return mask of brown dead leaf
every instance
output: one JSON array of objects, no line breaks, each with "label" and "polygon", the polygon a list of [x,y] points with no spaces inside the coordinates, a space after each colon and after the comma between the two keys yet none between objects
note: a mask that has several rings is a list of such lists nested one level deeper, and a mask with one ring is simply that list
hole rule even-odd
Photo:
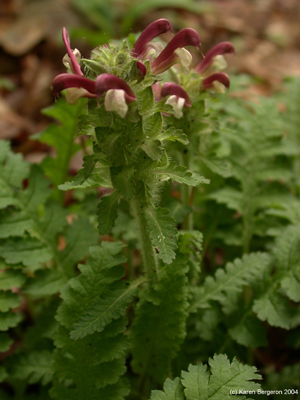
[{"label": "brown dead leaf", "polygon": [[54,41],[63,26],[67,25],[70,27],[78,25],[79,21],[77,16],[73,10],[68,6],[68,2],[65,0],[45,0],[41,1],[35,1],[28,4],[24,8],[19,18],[5,31],[0,34],[0,45],[9,53],[13,55],[18,56],[25,54],[40,42],[45,39],[50,38]]},{"label": "brown dead leaf", "polygon": [[20,131],[25,130],[32,130],[32,126],[29,121],[19,115],[12,110],[3,99],[0,99],[0,139],[11,139],[19,135]]}]

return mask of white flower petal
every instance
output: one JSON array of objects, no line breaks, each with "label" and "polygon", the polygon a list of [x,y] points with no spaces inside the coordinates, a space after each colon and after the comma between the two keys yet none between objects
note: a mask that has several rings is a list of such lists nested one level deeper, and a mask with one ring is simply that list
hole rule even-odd
[{"label": "white flower petal", "polygon": [[162,43],[160,42],[149,42],[147,45],[145,53],[143,56],[143,60],[148,59],[152,62],[154,59],[158,57],[160,53],[164,50],[164,47]]},{"label": "white flower petal", "polygon": [[72,104],[73,105],[77,104],[79,98],[84,97],[90,94],[88,91],[83,88],[68,88],[66,91],[66,99],[68,104]]},{"label": "white flower petal", "polygon": [[183,115],[182,109],[183,109],[185,103],[185,99],[180,97],[175,96],[177,95],[171,95],[167,100],[165,104],[168,104],[172,106],[174,110],[174,116],[178,119],[182,117]]},{"label": "white flower petal", "polygon": [[222,70],[226,69],[227,65],[228,65],[223,55],[218,55],[214,57],[213,60],[212,66],[214,66],[214,67],[217,71],[218,72]]},{"label": "white flower petal", "polygon": [[[68,54],[69,53],[66,53],[62,60],[63,65],[67,68],[68,72],[71,72],[72,74],[71,65],[71,60]],[[75,48],[73,51],[72,51],[75,57],[77,62],[80,64],[81,60],[81,54],[79,50]]]},{"label": "white flower petal", "polygon": [[106,111],[113,111],[117,112],[123,119],[125,117],[128,110],[128,106],[125,99],[125,94],[124,90],[120,89],[111,89],[109,90],[108,90],[105,96],[104,105]]},{"label": "white flower petal", "polygon": [[180,58],[180,62],[181,64],[184,68],[188,68],[191,64],[192,60],[192,56],[190,52],[184,48],[179,48],[174,51],[174,53]]},{"label": "white flower petal", "polygon": [[214,73],[219,72],[225,69],[226,69],[227,65],[228,65],[223,55],[218,55],[214,57],[213,56],[213,60],[211,64],[208,68],[206,68],[202,75],[205,77],[207,77],[213,74]]},{"label": "white flower petal", "polygon": [[222,83],[218,81],[214,81],[213,84],[213,86],[216,92],[217,93],[221,94],[226,92],[226,88]]}]

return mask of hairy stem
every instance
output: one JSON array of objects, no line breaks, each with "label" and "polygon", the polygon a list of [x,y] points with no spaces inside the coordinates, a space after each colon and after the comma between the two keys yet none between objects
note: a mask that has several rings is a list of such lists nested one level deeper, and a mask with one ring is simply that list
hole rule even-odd
[{"label": "hairy stem", "polygon": [[150,237],[144,212],[144,208],[142,204],[137,199],[133,197],[131,201],[131,209],[136,221],[138,235],[137,235],[140,242],[141,250],[142,257],[144,266],[146,271],[146,275],[149,281],[153,281],[156,277],[156,273],[158,272],[158,268],[155,251]]}]

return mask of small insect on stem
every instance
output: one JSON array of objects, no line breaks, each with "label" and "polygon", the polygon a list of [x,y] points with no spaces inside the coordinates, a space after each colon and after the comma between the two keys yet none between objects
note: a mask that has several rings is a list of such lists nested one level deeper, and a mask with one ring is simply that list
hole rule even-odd
[{"label": "small insect on stem", "polygon": [[160,253],[160,251],[156,246],[155,249],[156,253]]}]

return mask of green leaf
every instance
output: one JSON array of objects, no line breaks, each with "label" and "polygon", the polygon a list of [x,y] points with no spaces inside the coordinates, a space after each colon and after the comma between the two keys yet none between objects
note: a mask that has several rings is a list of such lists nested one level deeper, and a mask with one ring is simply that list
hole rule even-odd
[{"label": "green leaf", "polygon": [[[299,226],[289,226],[277,237],[273,251],[276,263],[276,269],[274,273],[265,284],[265,291],[254,302],[253,311],[257,313],[258,318],[263,321],[267,320],[270,325],[288,329],[292,328],[300,324],[300,300],[298,290],[300,286],[300,258],[299,254],[300,234],[300,230]],[[299,303],[297,304],[291,303],[288,298]],[[284,292],[288,297],[283,296]]]},{"label": "green leaf", "polygon": [[153,171],[156,175],[160,175],[164,176],[165,175],[171,179],[180,183],[183,183],[192,186],[196,186],[201,183],[209,183],[209,180],[208,180],[203,177],[199,176],[199,175],[188,170],[187,169],[186,167],[177,165],[176,162],[172,162],[166,167],[162,168],[157,167]]},{"label": "green leaf", "polygon": [[50,194],[51,191],[49,187],[50,182],[46,179],[41,169],[34,165],[31,168],[30,174],[28,179],[29,183],[27,189],[21,193],[20,198],[21,203],[22,201],[22,207],[29,215],[33,213],[36,214],[38,206],[44,202]]},{"label": "green leaf", "polygon": [[164,391],[164,392],[156,390],[151,391],[151,396],[150,400],[184,400],[183,386],[182,385],[179,378],[175,378],[174,381],[173,381],[168,378],[165,382],[163,387]]},{"label": "green leaf", "polygon": [[3,382],[8,376],[8,375],[5,368],[2,366],[0,366],[0,382]]},{"label": "green leaf", "polygon": [[10,151],[10,146],[9,142],[5,141],[1,141],[0,148],[0,163],[3,164],[1,172],[1,181],[0,179],[1,187],[12,186],[12,187],[21,188],[23,180],[27,177],[29,170],[28,163],[23,160],[21,154],[15,154]]},{"label": "green leaf", "polygon": [[175,127],[171,127],[161,133],[160,134],[160,135],[156,137],[156,139],[162,141],[166,140],[171,141],[177,141],[185,145],[189,144],[189,142],[188,137],[184,134],[182,130],[178,129],[173,128]]},{"label": "green leaf", "polygon": [[209,382],[210,374],[207,370],[207,366],[201,363],[195,366],[193,365],[189,365],[188,372],[182,371],[182,383],[185,387],[184,392],[187,400],[191,400],[195,399],[200,400],[205,400],[209,398]]},{"label": "green leaf", "polygon": [[88,312],[102,294],[114,286],[115,282],[119,280],[124,276],[125,270],[120,264],[126,260],[120,253],[123,246],[120,242],[102,242],[101,245],[90,249],[91,256],[86,264],[80,266],[81,275],[70,280],[62,290],[61,295],[63,301],[58,310],[57,319],[60,323],[59,327],[55,336],[55,343],[56,347],[54,367],[55,371],[54,384],[50,394],[55,398],[67,400],[100,400],[122,400],[129,392],[126,382],[121,377],[125,372],[125,356],[128,346],[128,341],[124,333],[127,323],[127,318],[123,315],[113,320],[105,326],[103,330],[86,336],[75,341],[70,338],[70,331],[73,325]]},{"label": "green leaf", "polygon": [[266,331],[263,327],[260,321],[253,315],[248,315],[246,314],[236,325],[228,330],[229,335],[238,343],[244,346],[248,347],[255,348],[268,345],[268,341],[266,335]]},{"label": "green leaf", "polygon": [[17,212],[7,213],[0,215],[0,238],[7,238],[11,236],[23,236],[25,232],[29,232],[33,230],[33,221],[29,218],[27,212]]},{"label": "green leaf", "polygon": [[25,275],[21,272],[17,270],[14,270],[8,269],[1,272],[0,273],[0,289],[4,289],[7,290],[12,288],[13,287],[20,287],[25,283],[26,279]]},{"label": "green leaf", "polygon": [[29,279],[23,289],[22,292],[29,295],[37,297],[42,297],[52,295],[58,293],[66,283],[66,279],[63,275],[61,271],[57,269],[53,270],[45,269],[47,270],[36,271],[34,278]]},{"label": "green leaf", "polygon": [[147,139],[152,138],[154,139],[158,139],[158,137],[161,133],[162,127],[162,122],[163,122],[161,113],[160,112],[147,116],[143,117],[142,121],[143,125],[143,131]]},{"label": "green leaf", "polygon": [[232,297],[232,295],[241,292],[244,287],[258,280],[262,275],[264,270],[268,267],[270,260],[269,256],[265,253],[252,253],[248,255],[244,255],[242,259],[237,259],[232,263],[227,263],[225,269],[219,268],[216,272],[214,278],[209,276],[205,279],[204,286],[195,290],[195,298],[189,310],[194,311],[199,308],[209,308],[212,300],[217,301],[222,305],[225,313],[229,313],[237,306],[237,300],[236,296]]},{"label": "green leaf", "polygon": [[13,339],[11,339],[7,333],[0,333],[0,353],[8,351],[11,346],[13,343]]},{"label": "green leaf", "polygon": [[81,189],[92,187],[97,187],[101,186],[106,187],[112,187],[110,172],[106,158],[103,154],[99,153],[95,153],[84,157],[83,167],[79,170],[76,176],[73,181],[67,182],[58,186],[60,190]]},{"label": "green leaf", "polygon": [[143,149],[148,156],[153,160],[159,160],[162,156],[162,151],[160,143],[158,140],[145,140],[143,144],[141,145],[141,149]]},{"label": "green leaf", "polygon": [[217,190],[209,195],[210,198],[215,200],[219,203],[224,204],[226,204],[228,208],[242,212],[242,193],[235,189],[229,187],[225,187],[225,188]]},{"label": "green leaf", "polygon": [[151,87],[149,87],[136,94],[139,111],[141,115],[145,114],[150,110],[151,110],[154,104],[154,97],[153,92]]},{"label": "green leaf", "polygon": [[201,156],[201,161],[213,172],[225,178],[227,178],[231,176],[231,171],[229,163],[225,161],[215,158],[212,157],[208,158],[204,156]]},{"label": "green leaf", "polygon": [[41,385],[46,385],[51,382],[53,373],[53,357],[50,351],[43,350],[41,351],[34,351],[27,355],[22,355],[16,360],[14,368],[12,373],[12,377],[19,380],[28,380],[28,384],[33,384],[41,381]]},{"label": "green leaf", "polygon": [[135,170],[133,165],[129,166],[123,167],[111,167],[111,177],[114,187],[123,195],[125,199],[130,200],[134,194],[135,189],[134,184],[134,176]]},{"label": "green leaf", "polygon": [[71,339],[77,339],[96,332],[101,332],[112,320],[120,317],[125,311],[129,303],[132,299],[136,292],[137,287],[145,281],[145,277],[135,281],[128,287],[125,282],[119,282],[112,286],[111,289],[103,293],[100,297],[85,314],[74,325],[70,335]]},{"label": "green leaf", "polygon": [[[65,300],[63,304],[59,309],[57,317],[59,322],[69,329],[76,323],[78,319],[85,315],[102,293],[106,291],[113,282],[120,279],[124,276],[125,271],[121,264],[127,260],[119,253],[124,246],[119,242],[102,242],[100,247],[91,247],[90,252],[91,256],[87,264],[78,266],[83,274],[76,278],[70,279],[68,286],[64,287],[60,296]],[[72,309],[72,314],[70,314],[69,309]]]},{"label": "green leaf", "polygon": [[170,264],[175,257],[176,241],[176,235],[177,231],[175,225],[175,221],[170,217],[167,209],[159,208],[154,208],[153,206],[149,206],[145,208],[145,215],[150,236],[154,247],[155,247],[159,250],[158,257],[164,261],[165,263]]},{"label": "green leaf", "polygon": [[[182,371],[182,379],[177,378],[173,381],[167,379],[164,385],[164,391],[160,391],[156,390],[152,392],[150,400],[219,400],[230,399],[232,395],[231,391],[235,391],[239,394],[249,394],[246,392],[250,390],[250,394],[255,394],[260,387],[260,385],[252,381],[262,378],[257,372],[256,368],[238,362],[235,357],[231,364],[226,355],[215,355],[213,359],[209,358],[210,371],[207,366],[200,363],[197,365],[189,365],[188,371]],[[184,388],[184,395],[182,392],[182,384]],[[246,399],[246,395],[240,398]]]},{"label": "green leaf", "polygon": [[97,209],[98,223],[98,230],[100,235],[105,235],[110,233],[115,223],[117,217],[118,201],[120,198],[120,194],[115,190],[111,195],[102,197]]},{"label": "green leaf", "polygon": [[58,255],[59,264],[66,275],[70,277],[74,275],[74,266],[86,257],[88,253],[90,246],[94,245],[97,241],[98,236],[96,230],[87,219],[81,217],[74,221],[72,225],[68,225],[65,234],[66,247]]},{"label": "green leaf", "polygon": [[18,307],[21,301],[21,298],[15,293],[10,292],[12,291],[0,291],[0,311],[2,312],[6,312],[10,310],[11,308],[15,308]]},{"label": "green leaf", "polygon": [[43,114],[53,118],[61,124],[50,124],[38,137],[39,141],[55,148],[56,152],[56,158],[48,157],[43,160],[41,165],[46,174],[52,181],[56,187],[66,181],[68,174],[69,165],[71,158],[80,147],[74,143],[74,136],[77,132],[78,118],[82,110],[85,103],[85,99],[80,99],[77,105],[71,105],[66,102],[64,98],[60,98],[53,106],[43,110]]},{"label": "green leaf", "polygon": [[28,176],[28,163],[23,160],[21,154],[15,154],[10,151],[10,146],[8,142],[2,140],[0,143],[0,163],[1,167],[0,188],[1,193],[0,204],[0,208],[5,208],[8,206],[12,205],[20,207],[20,203],[16,195],[19,191],[22,185],[22,181]]},{"label": "green leaf", "polygon": [[288,226],[277,239],[273,252],[275,256],[278,261],[278,269],[281,273],[281,286],[284,290],[288,297],[292,300],[296,302],[300,302],[300,257],[299,253],[300,237],[300,226]]},{"label": "green leaf", "polygon": [[261,321],[266,321],[272,326],[279,327],[285,329],[290,329],[300,324],[300,310],[299,306],[296,308],[291,307],[290,303],[287,299],[283,297],[271,287],[271,290],[270,290],[259,298],[254,301],[253,310]]},{"label": "green leaf", "polygon": [[0,331],[5,331],[16,326],[22,319],[22,315],[19,313],[15,313],[10,311],[5,313],[0,313]]},{"label": "green leaf", "polygon": [[132,352],[133,356],[132,365],[134,372],[151,376],[155,382],[162,383],[169,373],[171,361],[177,354],[186,334],[186,324],[188,303],[187,300],[187,261],[186,257],[178,256],[172,264],[166,265],[160,269],[157,283],[153,285],[153,289],[148,292],[141,293],[141,298],[137,305],[135,318],[131,330],[131,334]]},{"label": "green leaf", "polygon": [[8,240],[0,245],[0,251],[3,257],[8,264],[15,264],[22,263],[26,266],[31,270],[38,269],[42,263],[49,261],[52,257],[52,255],[48,248],[42,243],[38,240],[33,238],[28,238],[18,239],[20,238],[13,240]]},{"label": "green leaf", "polygon": [[59,190],[66,191],[76,189],[85,189],[95,187],[102,187],[113,188],[111,181],[108,167],[99,167],[94,169],[94,173],[86,180],[82,180],[81,169],[78,174],[73,181],[67,182],[58,186]]},{"label": "green leaf", "polygon": [[261,376],[257,374],[257,369],[247,365],[243,365],[234,358],[231,364],[226,355],[214,355],[213,359],[209,358],[210,372],[207,371],[207,367],[201,364],[197,366],[189,365],[188,372],[182,371],[182,383],[185,387],[184,392],[187,400],[208,400],[219,400],[230,399],[232,395],[229,390],[238,390],[253,391],[253,395],[261,385],[255,383],[251,380],[261,379]]}]

